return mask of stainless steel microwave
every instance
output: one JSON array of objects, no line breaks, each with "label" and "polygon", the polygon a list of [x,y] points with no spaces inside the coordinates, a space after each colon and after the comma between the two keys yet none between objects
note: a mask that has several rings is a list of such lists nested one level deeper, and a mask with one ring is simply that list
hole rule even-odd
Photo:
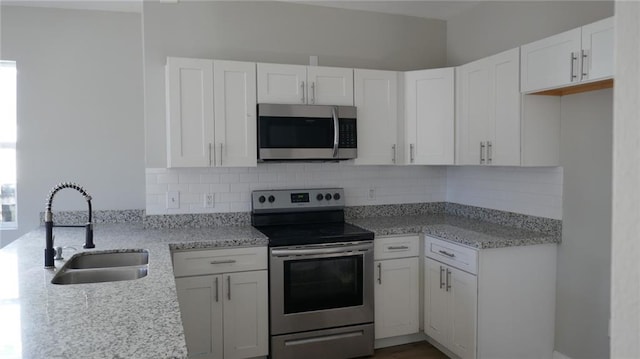
[{"label": "stainless steel microwave", "polygon": [[357,145],[356,106],[300,105],[273,104],[258,104],[257,132],[258,150],[258,161],[311,160],[324,160],[328,161],[353,159],[357,157]]}]

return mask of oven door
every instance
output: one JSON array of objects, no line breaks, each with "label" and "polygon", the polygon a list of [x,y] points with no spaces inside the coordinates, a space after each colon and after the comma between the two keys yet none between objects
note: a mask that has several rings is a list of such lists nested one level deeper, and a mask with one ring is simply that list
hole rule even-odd
[{"label": "oven door", "polygon": [[271,335],[275,335],[364,323],[372,323],[374,319],[373,292],[373,241],[338,243],[327,245],[314,245],[290,247],[278,247],[270,249],[270,293]]}]

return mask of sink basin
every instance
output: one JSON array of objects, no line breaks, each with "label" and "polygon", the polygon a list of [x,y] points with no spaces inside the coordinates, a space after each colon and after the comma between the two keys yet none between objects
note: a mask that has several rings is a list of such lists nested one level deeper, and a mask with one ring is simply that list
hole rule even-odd
[{"label": "sink basin", "polygon": [[149,261],[149,254],[147,250],[141,249],[134,249],[117,252],[92,252],[82,253],[71,258],[68,262],[66,266],[71,269],[104,268],[146,265]]},{"label": "sink basin", "polygon": [[60,271],[52,280],[52,284],[70,284],[93,283],[130,280],[138,279],[144,277],[148,274],[148,270],[147,266],[140,266],[138,267],[119,267],[95,269],[73,270]]},{"label": "sink basin", "polygon": [[128,249],[126,250],[116,250],[100,251],[79,253],[75,255],[58,271],[51,281],[52,284],[59,284],[63,285],[70,284],[93,283],[132,280],[143,278],[148,275],[149,251],[144,249]]}]

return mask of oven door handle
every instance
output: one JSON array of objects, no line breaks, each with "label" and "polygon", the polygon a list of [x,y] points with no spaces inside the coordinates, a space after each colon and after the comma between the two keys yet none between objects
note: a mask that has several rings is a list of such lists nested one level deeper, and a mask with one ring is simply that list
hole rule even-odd
[{"label": "oven door handle", "polygon": [[371,244],[364,244],[362,245],[339,246],[333,247],[324,248],[304,249],[272,249],[271,254],[278,257],[295,256],[306,256],[328,254],[344,253],[353,252],[365,252],[372,249],[373,245]]}]

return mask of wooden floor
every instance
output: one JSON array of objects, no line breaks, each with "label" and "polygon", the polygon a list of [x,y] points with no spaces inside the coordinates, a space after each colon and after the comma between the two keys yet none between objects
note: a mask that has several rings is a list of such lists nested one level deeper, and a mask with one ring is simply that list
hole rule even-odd
[{"label": "wooden floor", "polygon": [[369,358],[382,359],[449,359],[444,354],[427,342],[423,342],[411,343],[409,344],[391,347],[375,350],[374,356]]}]

